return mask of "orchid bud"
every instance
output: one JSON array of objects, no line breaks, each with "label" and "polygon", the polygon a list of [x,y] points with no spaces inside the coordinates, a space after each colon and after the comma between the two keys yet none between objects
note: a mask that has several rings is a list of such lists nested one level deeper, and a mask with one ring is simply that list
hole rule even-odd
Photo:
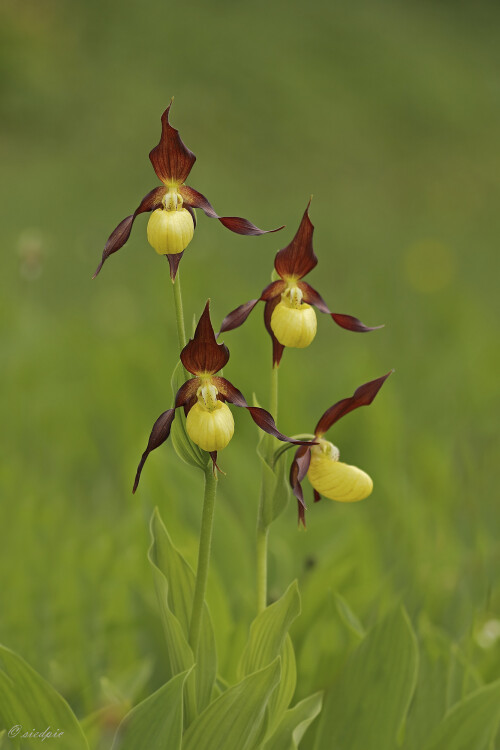
[{"label": "orchid bud", "polygon": [[178,254],[184,251],[192,239],[194,234],[194,225],[192,217],[188,210],[182,207],[172,210],[161,208],[154,210],[150,217],[147,228],[147,237],[150,244],[156,251],[160,255],[169,255]]},{"label": "orchid bud", "polygon": [[302,302],[303,293],[299,287],[294,286],[287,289],[281,296],[281,300],[276,306],[272,314],[270,324],[277,341],[284,346],[296,348],[305,348],[313,341],[317,330],[317,321],[314,309],[309,305]]},{"label": "orchid bud", "polygon": [[371,494],[373,487],[372,479],[364,472],[356,467],[340,462],[338,448],[328,441],[320,439],[319,444],[311,449],[311,459],[307,475],[310,482],[315,490],[323,496],[341,502],[354,502],[362,500]]},{"label": "orchid bud", "polygon": [[188,413],[186,421],[186,429],[189,436],[194,443],[204,450],[209,452],[221,450],[227,446],[234,433],[234,422],[232,414],[228,406],[217,398],[217,390],[214,385],[209,383],[197,388],[197,400]]}]

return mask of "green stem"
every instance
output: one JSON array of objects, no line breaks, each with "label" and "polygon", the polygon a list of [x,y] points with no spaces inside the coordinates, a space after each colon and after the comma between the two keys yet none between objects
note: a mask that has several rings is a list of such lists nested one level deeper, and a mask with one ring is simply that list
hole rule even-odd
[{"label": "green stem", "polygon": [[[265,475],[266,469],[264,466],[263,471],[261,494],[258,515],[256,547],[257,562],[256,566],[257,572],[257,609],[258,613],[262,612],[267,606],[267,578],[268,546],[269,526],[265,520],[264,507],[265,498],[264,489],[266,481]],[[275,420],[277,420],[278,406],[278,366],[273,366],[271,373],[270,402],[270,412]],[[271,435],[266,436],[265,451],[265,459],[270,468],[273,468],[274,460],[273,460],[275,440]]]},{"label": "green stem", "polygon": [[199,641],[208,574],[210,556],[217,485],[217,477],[211,463],[205,470],[205,489],[200,536],[197,571],[190,624],[189,635],[189,642],[196,661]]},{"label": "green stem", "polygon": [[181,350],[186,346],[186,338],[181,290],[180,277],[179,271],[177,271],[176,277],[172,284],[174,296],[175,309],[176,313],[177,329],[179,344]]}]

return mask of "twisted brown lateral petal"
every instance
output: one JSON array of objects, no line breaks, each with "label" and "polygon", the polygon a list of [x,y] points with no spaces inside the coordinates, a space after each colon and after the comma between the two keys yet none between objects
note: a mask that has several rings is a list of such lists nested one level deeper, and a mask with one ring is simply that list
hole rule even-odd
[{"label": "twisted brown lateral petal", "polygon": [[160,180],[166,184],[179,184],[185,181],[190,172],[192,167],[196,160],[196,156],[187,148],[181,139],[178,131],[169,124],[169,114],[172,104],[172,100],[161,117],[162,127],[162,131],[159,143],[150,153],[149,157],[156,173]]},{"label": "twisted brown lateral petal", "polygon": [[185,368],[193,374],[209,373],[214,374],[225,366],[229,359],[229,349],[223,344],[217,344],[210,318],[209,307],[209,302],[208,300],[196,328],[194,338],[189,341],[182,351],[180,355],[181,360]]},{"label": "twisted brown lateral petal", "polygon": [[360,407],[371,404],[380,389],[385,381],[393,371],[392,369],[385,375],[377,379],[368,382],[357,388],[353,395],[349,398],[344,399],[331,406],[321,417],[315,429],[315,436],[320,437],[337,421],[349,412]]},{"label": "twisted brown lateral petal", "polygon": [[241,392],[229,381],[222,377],[213,377],[212,381],[226,401],[228,401],[239,407],[247,409],[255,423],[265,432],[272,435],[282,441],[297,445],[311,445],[311,441],[292,440],[278,430],[271,414],[263,408],[249,406]]},{"label": "twisted brown lateral petal", "polygon": [[314,228],[309,218],[308,210],[310,202],[309,202],[298,229],[295,236],[289,245],[278,252],[275,258],[275,269],[282,278],[293,277],[297,279],[301,278],[311,271],[317,265],[318,260],[313,250],[312,239]]},{"label": "twisted brown lateral petal", "polygon": [[152,450],[157,448],[166,441],[169,436],[172,423],[175,416],[175,408],[166,411],[157,419],[153,426],[146,449],[142,455],[136,474],[132,493],[136,492],[140,479],[141,473],[148,456]]},{"label": "twisted brown lateral petal", "polygon": [[273,366],[279,366],[285,347],[277,340],[271,327],[271,320],[272,314],[275,308],[280,301],[280,297],[274,297],[274,298],[266,302],[264,310],[264,320],[266,328],[272,340],[273,350]]},{"label": "twisted brown lateral petal", "polygon": [[345,329],[356,332],[368,332],[385,327],[383,325],[374,327],[368,327],[358,319],[352,316],[346,314],[332,313],[318,292],[311,286],[308,283],[300,281],[298,285],[303,293],[303,301],[314,306],[323,313],[330,315],[336,324]]},{"label": "twisted brown lateral petal", "polygon": [[135,219],[140,213],[152,211],[162,205],[161,201],[167,190],[164,186],[160,186],[149,192],[142,200],[140,204],[133,214],[127,217],[117,226],[108,239],[103,252],[101,261],[98,266],[92,278],[95,278],[99,273],[104,263],[109,256],[119,250],[125,244],[129,237]]},{"label": "twisted brown lateral petal", "polygon": [[304,500],[301,483],[305,477],[309,468],[311,458],[309,446],[303,445],[296,452],[290,468],[290,483],[294,494],[298,502],[298,520],[305,528],[305,511],[307,507]]},{"label": "twisted brown lateral petal", "polygon": [[176,395],[174,408],[168,410],[161,414],[154,424],[150,435],[146,449],[142,455],[137,471],[133,488],[133,493],[135,493],[139,483],[142,470],[149,454],[165,442],[169,436],[172,423],[175,417],[175,410],[181,406],[185,406],[190,402],[198,387],[198,378],[192,378],[182,385],[179,389]]},{"label": "twisted brown lateral petal", "polygon": [[195,208],[201,208],[208,217],[218,219],[225,227],[238,234],[245,235],[260,235],[279,231],[284,225],[272,230],[262,230],[246,219],[238,217],[220,217],[215,211],[207,198],[193,188],[182,184],[179,188],[179,192],[182,196],[185,205]]},{"label": "twisted brown lateral petal", "polygon": [[268,285],[263,291],[259,299],[252,300],[239,306],[225,317],[222,323],[218,336],[222,333],[236,328],[242,325],[259,301],[266,301],[271,299],[276,296],[280,296],[282,291],[286,288],[286,282],[282,281],[275,281]]}]

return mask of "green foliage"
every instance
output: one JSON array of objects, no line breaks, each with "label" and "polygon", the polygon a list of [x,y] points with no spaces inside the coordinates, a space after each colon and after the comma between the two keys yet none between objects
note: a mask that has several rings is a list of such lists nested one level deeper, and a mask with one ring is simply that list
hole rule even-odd
[{"label": "green foliage", "polygon": [[321,710],[323,693],[316,693],[298,703],[292,708],[286,711],[282,717],[277,728],[272,735],[264,744],[262,750],[296,750],[306,730],[318,715]]},{"label": "green foliage", "polygon": [[[151,521],[152,544],[149,553],[149,559],[153,569],[155,583],[164,629],[172,674],[176,675],[193,667],[195,660],[188,642],[189,624],[194,588],[194,574],[184,559],[174,547],[157,510],[154,511]],[[209,613],[205,604],[203,614],[200,641],[196,658],[196,666],[186,680],[187,703],[186,708],[186,724],[190,723],[198,711],[202,711],[210,701],[216,674],[216,659],[215,642]]]},{"label": "green foliage", "polygon": [[204,710],[188,729],[183,740],[183,750],[233,750],[237,747],[241,750],[253,750],[270,696],[279,682],[280,676],[280,660],[278,656],[273,662],[263,669],[248,676],[236,685],[230,688]]},{"label": "green foliage", "polygon": [[185,672],[177,675],[162,687],[142,702],[136,706],[125,716],[118,729],[113,745],[112,750],[136,750],[140,747],[146,747],[150,750],[181,750],[183,727],[183,695],[185,680],[189,672]]},{"label": "green foliage", "polygon": [[77,719],[64,698],[20,657],[9,649],[0,645],[0,728],[8,731],[17,726],[22,728],[13,741],[14,746],[23,750],[42,740],[35,738],[22,739],[22,735],[33,730],[43,732],[48,728],[53,732],[63,732],[62,736],[44,738],[44,745],[49,748],[63,746],[69,750],[88,750],[88,746]]},{"label": "green foliage", "polygon": [[442,721],[435,729],[423,747],[423,750],[440,750],[444,748],[448,750],[468,750],[472,747],[476,750],[489,750],[500,721],[500,680],[479,689],[453,706]]},{"label": "green foliage", "polygon": [[321,715],[316,739],[315,750],[357,750],[362,747],[366,750],[378,750],[382,747],[391,750],[397,746],[397,739],[402,737],[407,714],[417,679],[418,655],[416,639],[407,615],[403,610],[399,609],[379,624],[367,635],[348,659],[342,671],[325,695],[324,709]]}]

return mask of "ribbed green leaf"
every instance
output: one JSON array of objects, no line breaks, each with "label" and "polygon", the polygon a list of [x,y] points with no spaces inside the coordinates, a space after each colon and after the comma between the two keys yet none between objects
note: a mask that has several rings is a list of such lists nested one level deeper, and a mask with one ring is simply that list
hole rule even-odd
[{"label": "ribbed green leaf", "polygon": [[404,728],[407,713],[415,687],[418,667],[418,656],[417,643],[406,612],[401,609],[392,614],[370,632],[348,659],[336,682],[327,692],[315,744],[315,750],[394,750]]},{"label": "ribbed green leaf", "polygon": [[296,680],[296,672],[295,657],[292,643],[288,635],[288,631],[292,623],[300,613],[300,597],[297,583],[295,580],[279,600],[266,608],[253,622],[250,629],[250,635],[242,655],[239,670],[241,676],[249,674],[266,666],[279,655],[282,659],[281,680],[278,688],[270,698],[268,712],[267,732],[272,731],[291,701],[295,690]]},{"label": "ribbed green leaf", "polygon": [[269,606],[255,618],[250,628],[249,638],[242,655],[239,671],[241,675],[247,675],[267,665],[279,655],[290,626],[300,613],[300,598],[297,581],[293,581],[280,599]]},{"label": "ribbed green leaf", "polygon": [[[194,655],[188,643],[189,620],[194,588],[194,574],[184,559],[173,546],[169,536],[157,510],[154,510],[151,522],[152,543],[149,552],[149,560],[152,565],[172,673],[175,675],[190,669],[195,663]],[[216,674],[216,659],[215,642],[211,623],[207,608],[205,606],[202,621],[196,667],[186,680],[186,691],[187,699],[185,709],[186,726],[209,703]]]},{"label": "ribbed green leaf", "polygon": [[18,747],[24,749],[43,742],[40,738],[32,738],[22,739],[22,734],[33,731],[44,732],[48,727],[51,732],[64,732],[61,736],[44,740],[43,747],[52,749],[58,747],[67,750],[88,750],[88,744],[76,717],[63,697],[19,656],[5,647],[0,646],[0,730],[5,729],[9,732],[15,726],[23,727],[17,736]]},{"label": "ribbed green leaf", "polygon": [[295,706],[284,713],[278,726],[272,735],[263,745],[262,750],[296,750],[304,734],[309,726],[319,714],[321,710],[323,697],[323,693],[319,692],[308,697],[300,702]]},{"label": "ribbed green leaf", "polygon": [[264,669],[250,675],[236,685],[230,688],[206,708],[204,712],[191,724],[184,736],[182,750],[254,750],[256,740],[261,730],[267,703],[280,678],[280,662],[279,657]]},{"label": "ribbed green leaf", "polygon": [[[157,509],[153,513],[151,524],[152,544],[150,552],[150,560],[163,574],[168,581],[168,602],[171,610],[180,623],[186,640],[188,639],[191,611],[195,585],[195,576],[190,566],[173,545]],[[196,657],[196,682],[198,711],[203,710],[210,700],[217,670],[216,644],[211,619],[206,605],[204,605],[198,650]]]},{"label": "ribbed green leaf", "polygon": [[[171,429],[170,438],[177,454],[184,462],[188,464],[204,470],[211,460],[209,454],[200,448],[190,440],[186,430],[186,418],[182,408],[178,408]],[[174,369],[171,380],[171,385],[174,397],[180,387],[185,381],[184,370],[181,362],[179,361]]]},{"label": "ribbed green leaf", "polygon": [[424,750],[487,750],[498,727],[500,720],[500,680],[477,690],[453,706],[443,720],[434,730],[424,746]]},{"label": "ribbed green leaf", "polygon": [[336,608],[343,622],[349,629],[353,633],[360,638],[365,638],[366,633],[358,617],[354,613],[345,599],[340,594],[336,593],[334,595]]},{"label": "ribbed green leaf", "polygon": [[183,695],[184,685],[188,672],[183,672],[173,678],[154,693],[132,709],[125,717],[118,728],[111,750],[136,750],[141,747],[151,750],[180,750],[182,742],[183,716]]}]

